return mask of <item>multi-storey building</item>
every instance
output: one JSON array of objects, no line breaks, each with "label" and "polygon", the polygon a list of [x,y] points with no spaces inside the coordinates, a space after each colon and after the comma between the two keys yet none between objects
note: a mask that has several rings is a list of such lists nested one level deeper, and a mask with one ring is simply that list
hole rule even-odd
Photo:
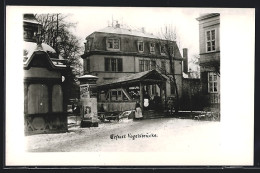
[{"label": "multi-storey building", "polygon": [[210,14],[204,14],[197,18],[199,22],[199,28],[200,62],[201,78],[202,88],[202,92],[205,97],[205,106],[209,106],[212,108],[219,108],[220,104],[220,13],[212,13]]},{"label": "multi-storey building", "polygon": [[[117,23],[114,27],[110,26],[95,32],[86,37],[85,50],[84,54],[82,55],[84,67],[84,74],[89,74],[97,76],[99,78],[96,84],[102,84],[108,80],[115,79],[132,74],[155,69],[161,73],[169,75],[170,73],[170,64],[168,56],[166,56],[165,48],[165,44],[170,42],[166,40],[160,39],[154,35],[147,33],[143,29],[140,31],[122,28]],[[173,56],[175,79],[176,77],[178,91],[180,96],[182,92],[182,62],[183,60],[176,42],[170,41],[171,53]],[[148,90],[150,97],[156,93],[160,94],[160,91],[157,85],[151,85]],[[166,96],[174,95],[175,91],[170,86],[169,80],[166,84]]]}]

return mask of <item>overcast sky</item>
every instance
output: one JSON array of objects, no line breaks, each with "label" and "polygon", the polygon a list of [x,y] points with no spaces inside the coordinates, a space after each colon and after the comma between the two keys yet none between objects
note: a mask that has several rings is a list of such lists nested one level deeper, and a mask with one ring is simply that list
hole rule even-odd
[{"label": "overcast sky", "polygon": [[[146,31],[157,35],[165,25],[171,25],[176,28],[177,35],[179,39],[179,46],[181,54],[183,48],[188,48],[188,56],[191,57],[199,54],[199,24],[196,18],[205,13],[221,13],[221,21],[224,14],[232,19],[235,17],[239,18],[244,16],[249,17],[253,15],[252,10],[246,9],[204,8],[179,8],[167,7],[163,8],[155,7],[47,7],[49,6],[41,7],[31,7],[17,7],[15,10],[17,16],[20,13],[61,13],[65,14],[69,13],[71,14],[68,20],[72,22],[77,22],[77,26],[73,32],[81,39],[82,47],[86,37],[93,32],[104,28],[112,24],[112,18],[121,24],[129,26],[133,29],[144,27]],[[223,26],[222,22],[221,26]],[[222,35],[223,30],[221,32]]]},{"label": "overcast sky", "polygon": [[[220,13],[221,17],[221,33],[220,31],[221,52],[225,51],[222,46],[230,42],[238,44],[240,41],[233,41],[240,38],[237,37],[238,33],[245,32],[248,34],[247,30],[254,28],[252,27],[254,20],[254,9],[228,8],[179,8],[167,7],[163,8],[155,7],[72,7],[64,6],[66,7],[34,6],[18,6],[8,8],[9,15],[6,16],[15,21],[13,25],[21,26],[21,36],[22,36],[22,20],[16,20],[22,17],[22,13],[55,13],[70,14],[68,21],[73,22],[77,22],[77,27],[73,31],[81,40],[82,47],[84,46],[85,38],[90,34],[106,27],[112,23],[112,17],[116,22],[116,20],[121,24],[129,26],[133,29],[145,27],[146,32],[155,34],[156,36],[165,25],[171,25],[176,28],[177,36],[178,36],[180,52],[182,53],[182,48],[188,48],[188,55],[190,58],[199,54],[199,22],[195,19],[202,14],[209,13]],[[17,22],[21,22],[21,24],[18,25]],[[232,35],[234,38],[230,39]],[[224,37],[226,35],[229,37]]]},{"label": "overcast sky", "polygon": [[[199,54],[199,38],[198,36],[199,32],[198,28],[199,28],[198,22],[196,19],[203,11],[199,10],[179,8],[145,8],[123,7],[110,8],[104,7],[95,8],[91,7],[86,8],[80,8],[76,11],[72,13],[71,18],[70,16],[71,21],[77,21],[78,23],[75,32],[76,35],[84,40],[86,36],[94,32],[106,27],[112,23],[112,19],[119,22],[122,25],[128,26],[134,29],[139,29],[144,27],[146,32],[152,33],[156,36],[165,25],[172,25],[173,29],[175,26],[178,37],[180,49],[185,48],[189,48],[189,55],[192,56],[195,54]],[[208,10],[203,10],[206,12]]]}]

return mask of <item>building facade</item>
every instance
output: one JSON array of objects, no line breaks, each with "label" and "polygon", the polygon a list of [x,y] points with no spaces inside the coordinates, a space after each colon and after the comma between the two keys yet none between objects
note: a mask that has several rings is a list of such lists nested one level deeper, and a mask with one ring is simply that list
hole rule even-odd
[{"label": "building facade", "polygon": [[[84,54],[82,55],[84,68],[84,74],[89,74],[97,76],[99,78],[96,84],[101,84],[107,81],[136,73],[142,72],[155,69],[161,73],[169,76],[170,72],[170,64],[168,56],[166,56],[165,48],[165,44],[169,43],[165,40],[160,39],[152,34],[147,33],[143,30],[139,31],[121,28],[119,24],[113,27],[110,26],[95,32],[86,37],[85,50]],[[175,79],[176,77],[178,91],[180,96],[182,92],[182,62],[183,60],[176,42],[170,41],[170,48],[173,58]],[[151,85],[147,90],[150,96],[155,95],[156,91],[161,96],[160,89],[155,85]],[[166,82],[166,90],[167,96],[175,95],[175,91],[171,89],[170,82]]]},{"label": "building facade", "polygon": [[197,18],[197,21],[199,21],[199,36],[200,58],[201,81],[202,86],[202,93],[204,97],[204,102],[206,107],[214,108],[219,109],[220,107],[220,13],[212,13],[210,14],[205,14]]}]

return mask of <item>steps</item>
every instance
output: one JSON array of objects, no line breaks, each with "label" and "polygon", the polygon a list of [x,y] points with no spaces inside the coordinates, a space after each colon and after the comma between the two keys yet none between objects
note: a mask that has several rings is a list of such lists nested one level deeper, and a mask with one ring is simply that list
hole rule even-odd
[{"label": "steps", "polygon": [[160,112],[152,110],[148,110],[143,112],[144,119],[154,119],[163,118],[167,117],[167,114],[165,112],[161,111]]}]

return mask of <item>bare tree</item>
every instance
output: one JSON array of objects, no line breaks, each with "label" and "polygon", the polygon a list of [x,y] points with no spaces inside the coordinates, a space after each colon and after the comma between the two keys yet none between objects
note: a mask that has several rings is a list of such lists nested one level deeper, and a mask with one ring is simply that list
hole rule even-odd
[{"label": "bare tree", "polygon": [[[178,53],[179,49],[177,43],[177,37],[176,28],[174,28],[174,30],[172,26],[165,26],[162,30],[161,28],[161,33],[159,33],[160,36],[164,45],[163,45],[165,53],[169,60],[170,69],[170,73],[166,73],[167,76],[169,77],[171,86],[171,90],[175,90],[176,95],[175,108],[175,112],[178,112],[179,110],[179,95],[178,88],[175,75],[175,63],[174,59],[176,59],[177,51]],[[180,45],[180,42],[179,43]]]},{"label": "bare tree", "polygon": [[189,62],[189,66],[191,66],[192,66],[192,68],[190,67],[189,69],[189,73],[192,74],[193,77],[196,78],[200,78],[200,74],[199,59],[199,55],[193,55],[190,60]]},{"label": "bare tree", "polygon": [[83,74],[81,68],[82,70],[82,65],[80,55],[81,55],[83,50],[83,46],[80,46],[80,39],[75,36],[72,32],[72,28],[73,30],[75,28],[77,23],[73,23],[68,21],[69,13],[68,15],[60,14],[36,14],[35,16],[38,21],[42,24],[42,32],[43,42],[44,42],[49,45],[55,49],[56,53],[57,54],[53,55],[55,58],[59,58],[59,56],[67,60],[67,65],[71,67],[67,75],[66,82],[68,86],[68,90],[77,88],[77,77]]},{"label": "bare tree", "polygon": [[80,61],[80,56],[83,49],[83,48],[80,44],[80,39],[75,36],[70,30],[76,27],[76,23],[71,23],[66,20],[69,16],[70,15],[58,14],[36,14],[35,16],[38,21],[42,24],[42,35],[44,42],[54,48],[57,54],[56,56],[58,59],[58,55],[62,56],[63,58],[67,60],[69,66],[73,68],[78,68],[72,70],[75,71],[75,75],[81,75],[82,72],[80,70],[82,66],[81,62]]}]

